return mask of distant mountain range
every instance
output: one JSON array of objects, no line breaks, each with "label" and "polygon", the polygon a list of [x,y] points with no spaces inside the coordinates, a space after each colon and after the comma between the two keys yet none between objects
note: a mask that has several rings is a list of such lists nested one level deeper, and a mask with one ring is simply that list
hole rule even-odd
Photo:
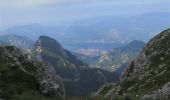
[{"label": "distant mountain range", "polygon": [[[78,21],[70,25],[60,26],[56,26],[50,27],[37,24],[26,25],[20,26],[16,26],[0,32],[1,36],[3,34],[13,34],[26,36],[31,38],[32,39],[36,40],[39,36],[44,35],[52,37],[59,41],[63,46],[68,48],[69,49],[82,48],[82,44],[86,44],[84,45],[87,49],[87,47],[92,46],[103,44],[105,46],[102,48],[110,48],[108,47],[114,48],[113,44],[122,44],[127,43],[133,40],[138,40],[147,41],[154,36],[160,31],[169,27],[170,25],[170,13],[147,13],[149,14],[145,14],[137,16],[105,16],[97,17],[81,20]],[[96,46],[99,47],[101,46]]]},{"label": "distant mountain range", "polygon": [[88,19],[80,21],[78,21],[71,26],[67,31],[69,34],[73,34],[70,40],[84,41],[87,43],[125,43],[129,42],[133,40],[140,40],[147,41],[154,36],[160,31],[169,27],[170,25],[170,14],[168,13],[149,13],[151,14],[146,14],[138,16],[133,16],[129,17],[123,16],[106,16],[95,18]]},{"label": "distant mountain range", "polygon": [[27,37],[23,36],[15,35],[2,35],[4,36],[0,36],[0,44],[2,45],[15,46],[19,48],[25,49],[29,49],[30,50],[34,48],[35,42],[31,39]]}]

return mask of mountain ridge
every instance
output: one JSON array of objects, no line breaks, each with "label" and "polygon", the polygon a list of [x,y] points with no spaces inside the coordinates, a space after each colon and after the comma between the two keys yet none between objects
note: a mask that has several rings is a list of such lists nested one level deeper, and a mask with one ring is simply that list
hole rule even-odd
[{"label": "mountain ridge", "polygon": [[105,96],[108,97],[126,97],[136,100],[169,100],[170,93],[168,92],[170,89],[168,85],[170,81],[168,77],[170,72],[169,70],[170,66],[169,67],[170,61],[169,59],[170,55],[170,29],[166,29],[168,30],[163,31],[152,39],[149,42],[144,48],[136,59],[132,61],[132,62],[125,73],[120,82],[116,84],[106,92]]},{"label": "mountain ridge", "polygon": [[59,41],[63,44],[66,45],[73,44],[75,45],[80,42],[85,43],[89,42],[92,43],[96,42],[101,43],[105,42],[107,43],[109,42],[114,43],[116,42],[121,43],[128,42],[132,40],[138,40],[147,41],[152,37],[156,35],[155,33],[156,33],[164,29],[169,27],[170,13],[165,13],[160,12],[158,13],[152,13],[136,16],[127,17],[125,16],[103,16],[98,18],[98,17],[88,19],[84,19],[71,24],[71,25],[63,27],[58,26],[50,27],[37,24],[20,26],[19,26],[5,30],[0,32],[2,34],[12,34],[10,33],[27,36],[36,40],[39,36],[43,35],[47,35],[54,38]]}]

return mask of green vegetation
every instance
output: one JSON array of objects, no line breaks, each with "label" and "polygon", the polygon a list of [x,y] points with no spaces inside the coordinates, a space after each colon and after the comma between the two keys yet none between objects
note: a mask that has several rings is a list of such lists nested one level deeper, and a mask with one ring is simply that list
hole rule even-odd
[{"label": "green vegetation", "polygon": [[32,51],[32,53],[30,55],[30,59],[35,59],[36,56],[37,58],[38,52],[36,51]]},{"label": "green vegetation", "polygon": [[[165,30],[167,31],[164,31],[158,35],[153,39],[152,39],[142,52],[143,53],[146,55],[147,59],[141,57],[142,53],[139,57],[135,63],[133,62],[128,70],[126,75],[121,82],[117,83],[114,87],[110,88],[110,91],[112,88],[113,92],[112,96],[116,96],[114,94],[116,91],[120,97],[120,100],[125,100],[125,97],[128,96],[129,100],[138,100],[142,97],[147,94],[151,94],[152,91],[156,91],[162,87],[168,82],[170,82],[170,77],[169,79],[170,73],[170,30]],[[135,70],[139,71],[136,73],[133,71]],[[105,95],[106,95],[105,91],[104,94]],[[105,90],[104,88],[103,92]],[[139,68],[140,66],[140,70]]]},{"label": "green vegetation", "polygon": [[101,88],[100,95],[105,95],[110,89],[114,87],[115,84],[106,84]]},{"label": "green vegetation", "polygon": [[48,95],[47,96],[47,97],[42,95],[39,90],[40,85],[39,82],[39,77],[42,77],[40,76],[39,75],[38,68],[43,66],[41,62],[34,61],[30,61],[32,60],[28,59],[27,55],[25,55],[21,52],[16,47],[8,46],[2,47],[0,47],[0,99],[11,100],[54,100],[54,96],[53,98]]},{"label": "green vegetation", "polygon": [[57,73],[61,76],[64,81],[65,87],[66,96],[81,96],[88,95],[88,93],[91,93],[97,90],[99,87],[108,82],[115,81],[115,79],[116,75],[110,72],[103,71],[96,68],[89,68],[88,65],[87,65],[78,59],[67,50],[62,47],[56,40],[46,36],[42,36],[39,38],[40,42],[41,43],[37,43],[37,49],[39,46],[42,50],[42,52],[40,54],[43,60],[44,61],[49,63],[55,67]]}]

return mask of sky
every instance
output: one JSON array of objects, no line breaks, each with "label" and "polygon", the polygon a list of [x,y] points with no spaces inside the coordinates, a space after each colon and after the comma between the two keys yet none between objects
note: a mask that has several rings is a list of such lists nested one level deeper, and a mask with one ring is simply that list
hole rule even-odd
[{"label": "sky", "polygon": [[123,15],[127,16],[132,15],[138,15],[146,13],[159,12],[170,12],[170,0],[0,0],[0,30],[8,28],[17,25],[21,25],[37,23],[41,24],[50,25],[62,25],[62,24],[74,22],[74,21],[83,19],[97,16],[112,15]]}]

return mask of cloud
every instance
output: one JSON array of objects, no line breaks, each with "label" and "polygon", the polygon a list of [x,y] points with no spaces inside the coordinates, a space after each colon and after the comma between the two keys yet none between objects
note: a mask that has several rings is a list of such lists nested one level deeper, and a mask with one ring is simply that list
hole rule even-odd
[{"label": "cloud", "polygon": [[64,5],[80,4],[90,4],[95,3],[110,2],[121,5],[122,4],[143,4],[154,3],[158,2],[156,3],[165,2],[170,2],[167,0],[149,0],[151,1],[145,0],[0,0],[0,3],[2,7],[0,7],[0,8],[4,7],[3,8],[9,7],[14,8],[32,8],[42,6],[47,6],[54,5],[56,6],[65,4]]},{"label": "cloud", "polygon": [[51,4],[56,3],[56,0],[0,0],[0,3],[2,3],[2,6],[5,7],[9,7],[20,8],[35,7],[40,6],[47,5]]},{"label": "cloud", "polygon": [[36,7],[49,5],[64,4],[68,4],[83,3],[90,3],[94,2],[109,1],[114,1],[112,0],[0,0],[1,6],[6,7],[22,8],[25,8]]}]

